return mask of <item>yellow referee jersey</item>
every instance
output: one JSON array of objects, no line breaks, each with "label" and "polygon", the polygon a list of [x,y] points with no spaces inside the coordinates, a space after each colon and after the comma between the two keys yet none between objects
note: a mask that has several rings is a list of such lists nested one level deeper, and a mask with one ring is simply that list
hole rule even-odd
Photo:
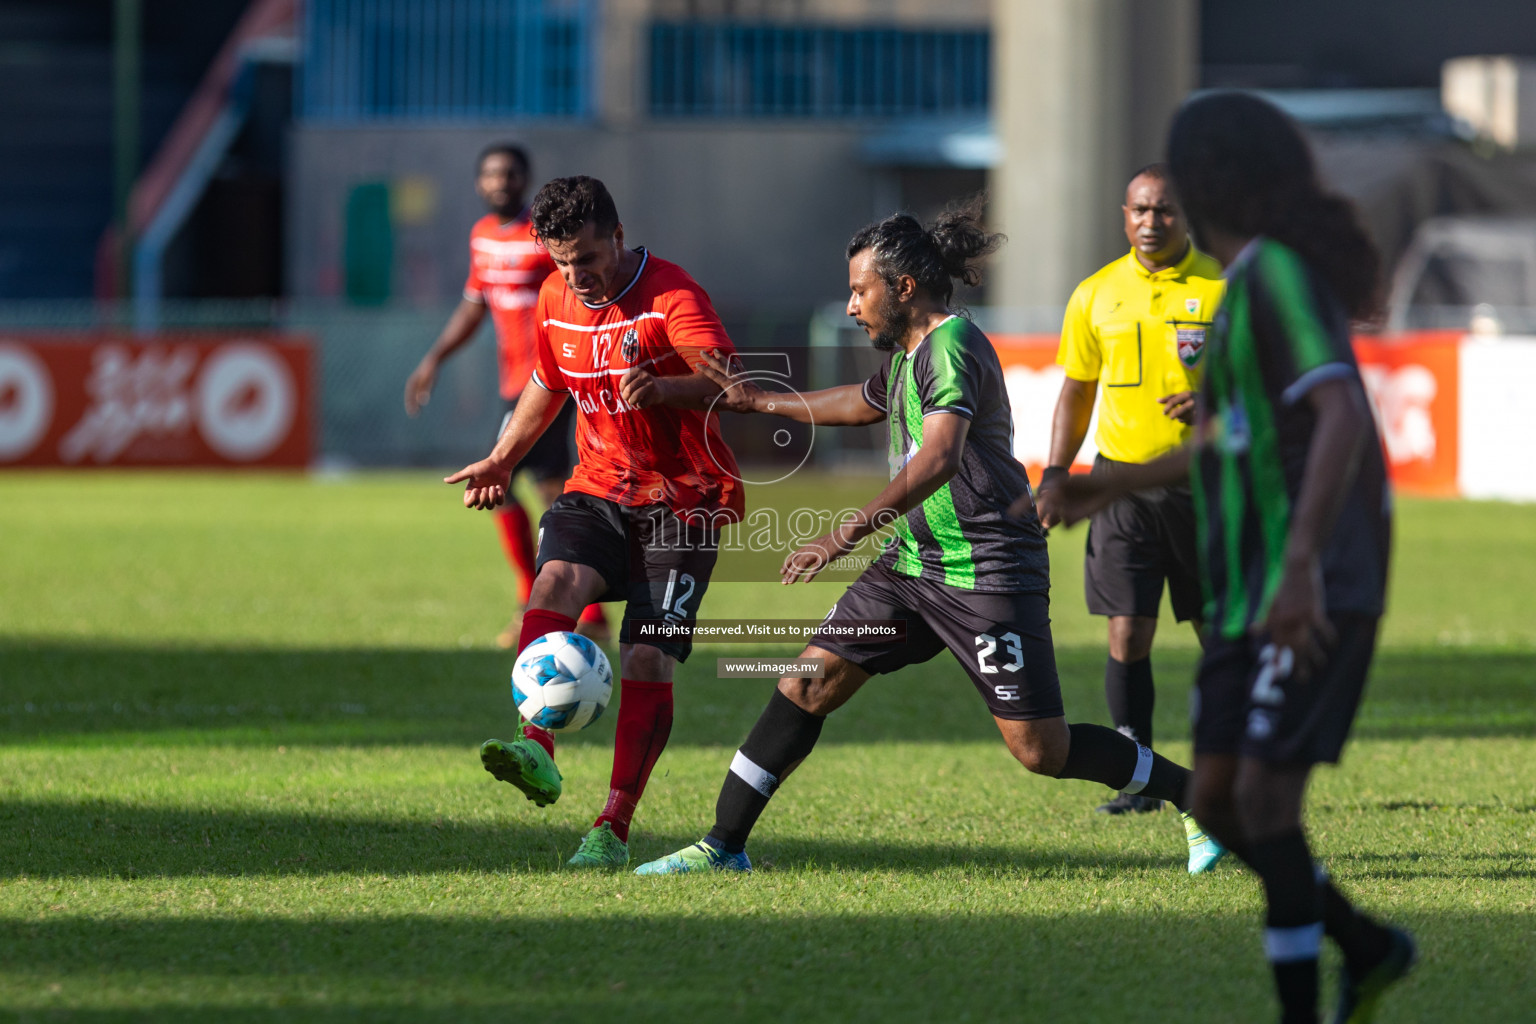
[{"label": "yellow referee jersey", "polygon": [[1225,289],[1220,264],[1192,246],[1176,265],[1154,273],[1143,267],[1134,250],[1085,279],[1074,291],[1065,314],[1057,360],[1069,378],[1098,382],[1098,425],[1094,440],[1102,455],[1118,461],[1144,463],[1183,445],[1191,428],[1166,416],[1157,399],[1176,392],[1198,389],[1206,336]]}]

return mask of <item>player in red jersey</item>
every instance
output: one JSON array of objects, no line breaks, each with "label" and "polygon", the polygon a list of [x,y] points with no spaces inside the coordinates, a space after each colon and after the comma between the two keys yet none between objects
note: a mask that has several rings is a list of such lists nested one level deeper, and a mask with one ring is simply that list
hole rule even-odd
[{"label": "player in red jersey", "polygon": [[[546,280],[538,297],[538,364],[530,386],[490,456],[445,479],[466,483],[465,506],[489,509],[505,500],[510,472],[573,397],[577,408],[578,466],[540,524],[537,574],[518,643],[518,651],[548,632],[574,629],[575,616],[588,601],[627,601],[621,631],[621,697],[608,802],[569,864],[578,867],[621,867],[628,862],[628,825],[673,723],[673,669],[692,649],[686,630],[681,638],[640,636],[635,620],[662,620],[691,627],[716,560],[720,526],[740,520],[745,500],[736,463],[706,412],[720,387],[698,369],[709,350],[729,356],[735,352],[705,292],[684,270],[641,249],[628,249],[613,200],[601,182],[588,177],[554,179],[542,188],[531,205],[534,230],[560,272]],[[486,769],[542,806],[557,800],[562,780],[553,760],[553,736],[522,722],[516,741],[487,740],[480,752]]]},{"label": "player in red jersey", "polygon": [[[554,264],[533,237],[524,198],[530,175],[529,157],[521,147],[504,141],[483,149],[477,163],[476,192],[491,211],[474,225],[470,237],[470,268],[461,301],[435,342],[409,377],[405,389],[405,408],[414,417],[429,402],[440,364],[473,337],[489,312],[497,339],[499,391],[507,406],[502,431],[529,381],[535,362],[536,306],[540,285],[554,272]],[[513,472],[529,472],[546,507],[559,495],[572,463],[570,449],[571,416],[568,410],[524,457]],[[509,500],[495,516],[505,555],[518,577],[520,606],[526,605],[534,579],[534,547],[532,526],[521,503]],[[607,639],[607,626],[599,605],[584,610],[581,629],[599,640]],[[520,611],[496,639],[501,647],[511,647],[516,640]]]}]

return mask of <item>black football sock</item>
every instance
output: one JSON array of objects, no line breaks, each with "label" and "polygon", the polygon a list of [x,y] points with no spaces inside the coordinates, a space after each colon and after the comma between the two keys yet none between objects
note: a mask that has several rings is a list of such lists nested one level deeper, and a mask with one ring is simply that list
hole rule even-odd
[{"label": "black football sock", "polygon": [[1115,730],[1102,726],[1084,723],[1070,724],[1070,745],[1066,762],[1057,777],[1088,780],[1102,783],[1109,788],[1171,802],[1182,811],[1188,808],[1185,795],[1190,775],[1189,771]]},{"label": "black football sock", "polygon": [[1347,969],[1353,977],[1362,977],[1381,962],[1391,949],[1390,931],[1360,911],[1335,887],[1322,867],[1317,864],[1315,871],[1321,898],[1325,934],[1338,945],[1343,955]]},{"label": "black football sock", "polygon": [[737,752],[717,800],[716,821],[706,840],[726,853],[741,852],[754,825],[783,778],[813,750],[826,717],[804,711],[776,689],[767,706],[745,742]]},{"label": "black football sock", "polygon": [[1315,1024],[1317,1017],[1318,987],[1318,957],[1323,931],[1323,900],[1306,840],[1299,828],[1276,837],[1246,844],[1246,859],[1263,881],[1267,905],[1264,937],[1266,953],[1273,972],[1284,1024]]},{"label": "black football sock", "polygon": [[1105,670],[1105,693],[1113,725],[1120,731],[1147,747],[1153,746],[1153,726],[1152,722],[1155,696],[1151,657],[1132,662],[1122,662],[1112,657],[1107,660]]}]

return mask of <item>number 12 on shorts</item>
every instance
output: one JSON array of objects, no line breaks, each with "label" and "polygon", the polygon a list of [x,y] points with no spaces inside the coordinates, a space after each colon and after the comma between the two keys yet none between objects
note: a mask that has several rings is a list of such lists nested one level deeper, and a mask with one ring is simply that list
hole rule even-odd
[{"label": "number 12 on shorts", "polygon": [[668,581],[662,603],[663,618],[672,621],[680,621],[689,617],[685,606],[694,594],[696,580],[689,574],[680,574],[674,569],[669,571]]}]

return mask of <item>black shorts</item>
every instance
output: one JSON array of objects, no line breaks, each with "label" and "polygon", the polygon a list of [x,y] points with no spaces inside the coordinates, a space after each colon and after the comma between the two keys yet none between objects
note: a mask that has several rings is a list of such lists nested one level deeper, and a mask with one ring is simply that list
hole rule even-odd
[{"label": "black shorts", "polygon": [[[578,492],[560,494],[539,522],[536,569],[553,560],[572,562],[596,569],[609,586],[598,602],[626,601],[619,642],[631,643],[632,620],[664,620],[692,627],[717,558],[719,531],[696,527],[687,530],[673,511],[665,505],[624,506],[610,500]],[[685,632],[682,639],[640,640],[681,662],[686,660],[693,645]]]},{"label": "black shorts", "polygon": [[893,672],[906,666],[926,662],[948,647],[967,674],[996,718],[1011,720],[1050,718],[1064,715],[1051,636],[1047,593],[995,593],[971,591],[900,574],[873,564],[854,582],[826,616],[823,627],[873,620],[904,620],[906,639],[851,642],[818,632],[809,643],[841,657],[873,675]]},{"label": "black shorts", "polygon": [[[512,476],[525,471],[531,474],[536,481],[566,481],[575,462],[572,455],[574,431],[574,403],[568,400],[563,405],[557,417],[514,468]],[[517,403],[516,399],[506,400],[506,411],[497,434],[498,440],[509,424]]]},{"label": "black shorts", "polygon": [[1278,650],[1263,637],[1209,639],[1201,660],[1192,701],[1194,747],[1197,754],[1233,755],[1267,762],[1309,764],[1338,762],[1363,693],[1372,658],[1379,619],[1374,615],[1340,614],[1329,617],[1338,636],[1325,664],[1302,682],[1293,676],[1288,649]]},{"label": "black shorts", "polygon": [[[1200,580],[1194,507],[1187,484],[1134,493],[1118,500],[1092,517],[1086,543],[1084,578],[1088,609],[1093,615],[1157,617],[1165,579],[1176,620],[1200,619],[1203,608],[1203,593]],[[1098,456],[1093,467],[1094,474],[1112,474],[1124,464]]]}]

